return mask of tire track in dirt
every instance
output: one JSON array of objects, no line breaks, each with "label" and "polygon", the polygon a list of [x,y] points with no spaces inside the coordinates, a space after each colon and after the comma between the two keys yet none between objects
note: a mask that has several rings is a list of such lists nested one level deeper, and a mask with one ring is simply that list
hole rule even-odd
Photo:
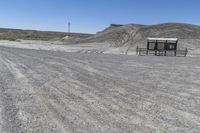
[{"label": "tire track in dirt", "polygon": [[[109,104],[112,105],[112,104],[113,103]],[[114,127],[117,128],[117,127],[118,126]],[[93,97],[95,97],[94,95]],[[109,123],[108,121],[107,123]],[[101,99],[100,98],[100,100],[101,100]],[[105,107],[104,106],[104,108],[105,108]],[[107,111],[107,113],[108,113],[108,112]],[[104,119],[105,119],[105,118],[104,117]],[[132,124],[132,126],[133,126],[133,125]]]},{"label": "tire track in dirt", "polygon": [[[182,132],[194,132],[199,130],[199,115],[190,111],[195,108],[192,105],[188,110],[181,100],[186,101],[188,100],[184,97],[176,96],[174,94],[167,91],[163,88],[154,88],[156,93],[152,93],[149,89],[149,87],[145,87],[142,83],[154,87],[148,82],[146,83],[141,81],[138,83],[136,82],[130,83],[134,80],[127,80],[123,71],[127,70],[118,69],[114,65],[112,72],[108,72],[111,68],[111,64],[115,64],[115,62],[110,63],[109,60],[99,63],[98,61],[91,59],[89,55],[83,55],[83,58],[78,57],[74,55],[67,54],[67,56],[58,55],[41,51],[29,51],[29,52],[18,50],[14,51],[9,49],[7,55],[6,53],[2,54],[18,65],[19,65],[20,71],[28,78],[30,83],[35,89],[41,93],[40,96],[44,98],[47,102],[45,103],[59,122],[60,122],[67,126],[65,128],[72,131],[99,132],[110,132],[121,131],[128,132],[134,130],[140,132],[146,132],[153,131],[162,132],[166,131],[173,132],[177,129]],[[95,65],[105,67],[103,70],[93,65],[85,63],[84,62],[94,61],[98,64]],[[165,98],[159,97],[157,96],[165,95],[167,101],[165,104]],[[142,108],[140,104],[144,104]],[[183,109],[179,108],[183,105]],[[199,100],[196,97],[197,103]],[[121,77],[118,76],[122,73]],[[80,60],[85,59],[85,61]]]},{"label": "tire track in dirt", "polygon": [[[28,78],[18,69],[19,66],[11,61],[7,59],[4,59],[4,63],[8,69],[8,71],[13,77],[12,82],[14,82],[13,87],[14,88],[11,88],[16,90],[12,92],[7,92],[7,90],[6,89],[4,95],[8,95],[7,96],[10,100],[7,99],[3,101],[10,102],[4,104],[4,113],[7,118],[7,120],[5,120],[4,128],[10,129],[7,131],[9,132],[21,132],[19,131],[26,132],[36,132],[37,130],[45,132],[66,132],[64,128],[62,127],[62,123],[58,123],[58,121],[51,116],[53,116],[50,111],[49,113],[47,107],[44,101],[46,101],[40,95],[35,92],[33,87],[29,84]],[[35,109],[38,111],[33,111],[29,108]],[[10,123],[10,119],[11,120],[15,120],[14,122]],[[12,108],[11,111],[5,108]],[[50,121],[51,122],[46,121],[47,117]],[[34,127],[35,126],[39,127],[38,123],[41,127],[38,128]],[[43,116],[45,118],[44,119],[39,117]],[[44,125],[45,124],[51,124],[49,125]],[[42,126],[43,124],[43,129],[41,129]],[[45,130],[45,126],[47,126],[46,128]],[[28,102],[28,104],[25,103]],[[54,126],[56,125],[57,127]]]}]

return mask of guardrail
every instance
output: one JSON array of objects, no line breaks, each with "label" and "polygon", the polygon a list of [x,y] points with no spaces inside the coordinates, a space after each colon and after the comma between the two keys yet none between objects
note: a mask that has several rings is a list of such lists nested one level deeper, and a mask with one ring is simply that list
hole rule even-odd
[{"label": "guardrail", "polygon": [[186,57],[188,52],[187,48],[184,50],[149,50],[146,48],[141,48],[137,47],[136,50],[136,54],[141,56],[142,55],[149,55],[164,56],[184,56]]}]

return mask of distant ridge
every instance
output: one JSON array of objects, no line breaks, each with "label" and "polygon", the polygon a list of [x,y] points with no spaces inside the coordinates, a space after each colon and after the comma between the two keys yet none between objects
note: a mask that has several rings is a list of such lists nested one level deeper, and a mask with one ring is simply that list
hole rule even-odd
[{"label": "distant ridge", "polygon": [[[0,28],[0,40],[7,40],[14,41],[18,39],[29,40],[42,40],[46,41],[51,40],[60,40],[64,38],[65,36],[69,35],[69,33],[63,32],[47,31],[30,30],[13,29],[5,28]],[[89,37],[93,34],[81,33],[70,33],[71,38],[72,37],[76,37],[75,38],[77,37],[82,39],[85,38]]]}]

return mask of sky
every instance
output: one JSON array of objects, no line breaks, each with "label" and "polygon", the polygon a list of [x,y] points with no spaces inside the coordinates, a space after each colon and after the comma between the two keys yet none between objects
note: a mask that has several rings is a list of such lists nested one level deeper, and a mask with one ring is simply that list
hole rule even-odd
[{"label": "sky", "polygon": [[152,24],[156,24],[169,22],[173,22],[188,23],[193,24],[200,25],[200,0],[0,0],[0,27],[3,28],[31,29],[47,31],[62,31],[67,32],[68,28],[67,24],[70,22],[71,24],[71,32],[91,33],[95,33],[104,29],[110,25],[111,23],[116,24],[130,24],[130,23],[151,25]]}]

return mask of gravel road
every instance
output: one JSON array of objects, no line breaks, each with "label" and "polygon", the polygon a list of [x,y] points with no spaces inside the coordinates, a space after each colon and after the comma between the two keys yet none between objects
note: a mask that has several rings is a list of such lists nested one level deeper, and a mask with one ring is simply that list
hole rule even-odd
[{"label": "gravel road", "polygon": [[188,57],[142,57],[122,55],[89,54],[79,53],[72,53],[14,48],[0,47],[0,133],[123,133],[196,133],[200,133],[200,59]]}]

